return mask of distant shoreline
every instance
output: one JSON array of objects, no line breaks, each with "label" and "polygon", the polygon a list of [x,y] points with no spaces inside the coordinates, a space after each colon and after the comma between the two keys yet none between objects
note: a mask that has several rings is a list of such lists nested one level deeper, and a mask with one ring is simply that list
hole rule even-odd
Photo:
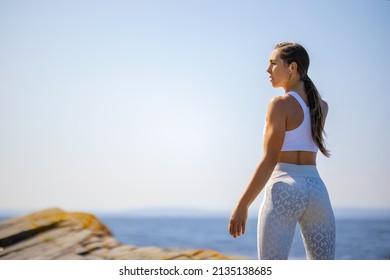
[{"label": "distant shoreline", "polygon": [[[87,212],[93,213],[97,216],[102,217],[117,217],[140,218],[146,219],[147,218],[198,218],[200,219],[205,218],[209,219],[213,218],[220,219],[228,219],[230,215],[228,212],[221,211],[217,212],[191,209],[135,209],[137,210],[121,211],[106,211],[96,210]],[[335,208],[334,212],[336,220],[353,219],[376,219],[385,220],[390,219],[390,209],[361,209],[347,208],[339,209]],[[0,221],[3,218],[10,218],[28,214],[32,212],[38,211],[41,209],[35,210],[1,209],[0,210]],[[249,219],[257,219],[257,214],[254,210],[249,213]]]}]

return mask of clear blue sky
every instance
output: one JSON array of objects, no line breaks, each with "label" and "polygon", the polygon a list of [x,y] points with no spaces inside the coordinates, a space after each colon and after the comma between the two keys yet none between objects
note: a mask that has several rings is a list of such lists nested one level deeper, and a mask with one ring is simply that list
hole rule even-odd
[{"label": "clear blue sky", "polygon": [[[390,208],[390,186],[388,182],[390,148],[389,111],[390,97],[389,69],[390,59],[390,2],[385,0],[313,1],[140,0],[135,1],[21,1],[1,0],[0,8],[0,209],[38,209],[55,206],[70,210],[93,210],[112,211],[142,208],[198,208],[210,211],[230,211],[243,191],[262,153],[262,133],[267,103],[273,97],[284,92],[271,87],[265,70],[274,44],[283,41],[295,41],[305,46],[311,57],[310,75],[330,107],[327,126],[328,146],[334,155],[328,159],[319,154],[318,165],[335,208]],[[252,207],[256,212],[261,196]]]}]

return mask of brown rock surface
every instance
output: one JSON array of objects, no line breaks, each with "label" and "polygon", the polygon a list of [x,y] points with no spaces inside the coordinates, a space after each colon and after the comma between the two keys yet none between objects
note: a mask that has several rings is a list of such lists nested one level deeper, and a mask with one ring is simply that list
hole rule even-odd
[{"label": "brown rock surface", "polygon": [[80,213],[76,212],[70,213],[57,208],[52,208],[15,218],[0,223],[0,259],[20,259],[24,260],[33,259],[69,259],[73,260],[86,259],[137,260],[135,259],[154,260],[177,260],[181,259],[194,260],[202,260],[207,259],[222,260],[233,259],[211,250],[181,250],[167,249],[156,247],[139,247],[120,244],[112,235],[109,229],[93,215],[86,213]]}]

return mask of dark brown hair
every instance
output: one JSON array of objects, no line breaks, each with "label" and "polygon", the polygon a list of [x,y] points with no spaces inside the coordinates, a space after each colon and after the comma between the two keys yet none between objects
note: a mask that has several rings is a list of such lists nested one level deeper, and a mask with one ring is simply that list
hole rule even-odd
[{"label": "dark brown hair", "polygon": [[285,63],[289,65],[293,62],[296,62],[297,66],[297,70],[300,75],[301,80],[304,82],[305,91],[307,95],[310,109],[311,123],[311,133],[314,141],[317,145],[323,154],[328,157],[330,156],[330,151],[326,149],[325,145],[324,136],[326,136],[324,129],[324,116],[322,111],[321,102],[321,97],[319,93],[314,84],[307,74],[310,62],[308,53],[300,44],[288,42],[283,42],[275,46],[275,49],[280,49],[279,53],[280,57]]}]

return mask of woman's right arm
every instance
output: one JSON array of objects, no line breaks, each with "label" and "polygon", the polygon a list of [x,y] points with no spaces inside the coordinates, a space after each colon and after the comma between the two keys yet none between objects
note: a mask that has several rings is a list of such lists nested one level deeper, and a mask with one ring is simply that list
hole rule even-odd
[{"label": "woman's right arm", "polygon": [[276,97],[269,103],[266,120],[267,122],[264,140],[264,149],[263,156],[254,173],[246,189],[240,199],[236,207],[232,213],[229,224],[229,233],[234,237],[240,236],[240,235],[245,233],[246,222],[248,214],[248,209],[249,207],[263,189],[270,177],[278,160],[279,155],[284,139],[287,114],[285,101],[280,97]]}]

